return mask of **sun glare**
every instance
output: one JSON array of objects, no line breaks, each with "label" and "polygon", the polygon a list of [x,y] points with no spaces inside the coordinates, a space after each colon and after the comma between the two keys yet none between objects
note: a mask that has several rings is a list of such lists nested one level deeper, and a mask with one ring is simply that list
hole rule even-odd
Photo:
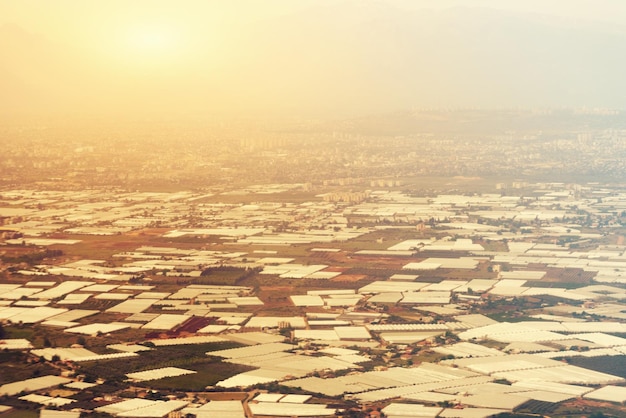
[{"label": "sun glare", "polygon": [[195,71],[198,62],[207,63],[199,60],[207,54],[215,43],[210,41],[216,36],[210,36],[211,32],[203,27],[201,31],[196,30],[193,26],[173,18],[167,19],[151,20],[147,19],[142,21],[132,20],[119,22],[113,31],[104,31],[100,37],[101,55],[107,67],[114,73],[126,77],[132,77],[139,75],[153,80],[159,77],[180,78],[184,75]]},{"label": "sun glare", "polygon": [[128,45],[135,53],[148,54],[166,54],[174,52],[179,45],[180,41],[180,34],[174,28],[162,25],[153,24],[149,24],[133,27],[128,34]]},{"label": "sun glare", "polygon": [[110,65],[114,65],[122,71],[129,72],[138,71],[142,72],[149,71],[171,71],[178,66],[182,58],[186,55],[188,47],[188,37],[182,26],[177,25],[173,22],[134,22],[122,26],[115,34],[115,36],[104,40],[105,50],[109,52],[111,58]]}]

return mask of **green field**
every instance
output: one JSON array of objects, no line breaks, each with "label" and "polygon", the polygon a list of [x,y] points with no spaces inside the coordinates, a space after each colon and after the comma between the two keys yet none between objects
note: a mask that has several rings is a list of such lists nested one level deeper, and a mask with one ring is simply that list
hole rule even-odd
[{"label": "green field", "polygon": [[621,377],[626,379],[626,363],[624,360],[623,356],[601,356],[599,357],[572,357],[568,362],[573,365]]},{"label": "green field", "polygon": [[250,367],[228,363],[224,363],[214,358],[208,358],[204,360],[196,362],[185,368],[198,372],[193,374],[167,378],[139,383],[139,385],[157,389],[188,391],[202,391],[208,386],[213,386],[218,382],[232,376],[253,369]]},{"label": "green field", "polygon": [[100,378],[113,382],[121,382],[127,379],[126,374],[134,372],[143,371],[166,367],[176,367],[194,370],[212,366],[216,369],[215,378],[221,379],[239,373],[234,367],[226,369],[219,367],[220,360],[216,358],[207,356],[206,352],[239,347],[240,344],[232,342],[218,342],[215,343],[160,347],[147,351],[141,352],[139,356],[126,359],[121,365],[119,360],[89,362],[81,363],[79,373],[86,375],[88,380],[93,380]]},{"label": "green field", "polygon": [[0,351],[0,385],[22,380],[51,374],[54,375],[58,374],[57,370],[47,363],[41,363],[30,359],[28,355],[24,353],[16,351]]}]

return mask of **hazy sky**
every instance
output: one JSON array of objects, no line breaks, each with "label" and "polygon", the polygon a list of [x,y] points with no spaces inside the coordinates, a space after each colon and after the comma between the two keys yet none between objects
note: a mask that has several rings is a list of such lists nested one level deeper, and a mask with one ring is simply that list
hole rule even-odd
[{"label": "hazy sky", "polygon": [[0,88],[7,93],[1,104],[4,109],[109,112],[221,112],[230,114],[328,117],[397,110],[417,106],[583,106],[626,107],[626,101],[617,95],[623,85],[626,0],[220,0],[0,0]]}]

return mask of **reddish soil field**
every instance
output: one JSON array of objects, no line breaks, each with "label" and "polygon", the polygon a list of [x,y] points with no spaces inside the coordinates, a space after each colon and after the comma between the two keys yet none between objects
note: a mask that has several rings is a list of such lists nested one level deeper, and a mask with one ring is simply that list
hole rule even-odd
[{"label": "reddish soil field", "polygon": [[173,331],[176,333],[194,333],[208,325],[213,324],[217,318],[213,317],[196,317],[194,316],[182,324]]},{"label": "reddish soil field", "polygon": [[290,295],[294,294],[294,286],[262,286],[257,293],[257,295],[265,304],[265,309],[270,310],[273,308],[289,306],[290,307],[294,307],[289,298]]},{"label": "reddish soil field", "polygon": [[355,282],[360,281],[366,278],[368,276],[364,275],[359,275],[355,274],[355,275],[346,274],[342,274],[331,279],[330,280],[334,282]]},{"label": "reddish soil field", "polygon": [[563,283],[577,283],[584,284],[591,283],[592,278],[595,276],[595,272],[586,272],[581,269],[573,268],[548,268],[546,276],[541,280],[543,281]]},{"label": "reddish soil field", "polygon": [[331,266],[327,268],[322,271],[329,272],[337,272],[341,273],[349,269],[345,267]]}]

